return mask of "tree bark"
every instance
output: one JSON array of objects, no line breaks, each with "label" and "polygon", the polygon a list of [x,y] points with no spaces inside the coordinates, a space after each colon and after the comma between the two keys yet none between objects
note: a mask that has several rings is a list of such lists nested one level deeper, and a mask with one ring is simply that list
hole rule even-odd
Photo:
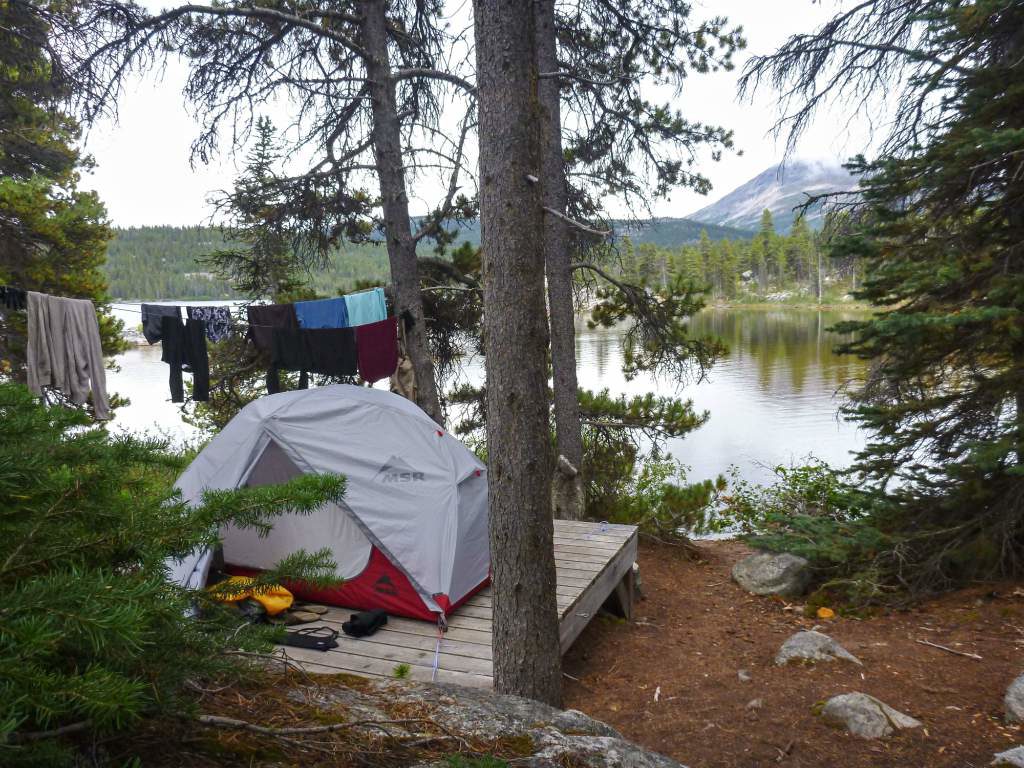
[{"label": "tree bark", "polygon": [[428,342],[418,270],[416,246],[412,235],[402,149],[401,125],[397,110],[395,84],[388,54],[386,20],[386,0],[365,0],[361,4],[363,19],[361,26],[361,43],[367,53],[366,66],[373,121],[371,133],[380,188],[385,234],[395,298],[395,315],[412,320],[406,329],[407,350],[413,366],[417,387],[416,403],[440,425],[443,421],[433,364]]},{"label": "tree bark", "polygon": [[544,265],[541,247],[540,132],[533,9],[530,0],[474,0],[479,116],[479,146],[482,248],[484,264],[484,335],[487,389],[490,540],[494,596],[493,655],[495,686],[499,692],[515,694],[557,705],[561,699],[561,668],[550,496],[551,467],[548,412],[547,356],[548,330],[544,310]]},{"label": "tree bark", "polygon": [[[545,215],[543,230],[543,250],[547,279],[555,427],[557,452],[569,463],[556,462],[552,482],[552,510],[555,518],[580,520],[585,512],[581,470],[583,458],[582,428],[579,410],[570,234],[569,225],[557,216]],[[567,211],[568,193],[562,144],[560,105],[560,80],[554,76],[539,81],[538,92],[540,105],[542,146],[541,171],[543,205],[564,215]],[[536,46],[538,72],[559,72],[553,0],[537,0],[535,4]]]}]

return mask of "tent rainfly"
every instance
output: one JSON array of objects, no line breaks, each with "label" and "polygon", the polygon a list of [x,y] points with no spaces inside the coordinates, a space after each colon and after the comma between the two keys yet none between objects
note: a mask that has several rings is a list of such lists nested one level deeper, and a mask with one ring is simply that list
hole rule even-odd
[{"label": "tent rainfly", "polygon": [[[228,571],[244,574],[269,567],[296,550],[330,549],[344,583],[335,588],[320,590],[299,584],[288,585],[300,599],[360,609],[382,608],[391,614],[433,620],[448,613],[489,582],[489,559],[486,468],[470,450],[443,430],[412,402],[385,391],[347,385],[337,385],[265,396],[249,404],[205,447],[177,481],[185,502],[198,503],[204,491],[279,483],[303,473],[336,473],[347,477],[345,498],[339,506],[329,502],[310,515],[285,515],[276,519],[272,532],[263,539],[253,531],[229,527],[220,532]],[[199,589],[206,583],[213,555],[207,550],[168,564],[173,581]]]}]

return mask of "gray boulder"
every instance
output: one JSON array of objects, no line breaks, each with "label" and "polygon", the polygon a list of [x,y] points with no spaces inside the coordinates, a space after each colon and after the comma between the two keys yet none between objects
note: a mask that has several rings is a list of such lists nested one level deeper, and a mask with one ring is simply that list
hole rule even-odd
[{"label": "gray boulder", "polygon": [[798,632],[789,637],[782,645],[775,658],[775,665],[784,666],[792,661],[813,662],[829,662],[839,659],[862,665],[861,661],[848,651],[831,637],[823,633],[811,630]]},{"label": "gray boulder", "polygon": [[1012,682],[1008,688],[1004,698],[1004,703],[1006,718],[1009,722],[1024,722],[1024,675],[1020,675]]},{"label": "gray boulder", "polygon": [[732,570],[732,577],[742,587],[755,595],[777,595],[793,597],[801,595],[808,587],[810,576],[807,559],[787,553],[759,553],[747,557],[735,564]]},{"label": "gray boulder", "polygon": [[[519,737],[532,747],[529,754],[515,760],[515,764],[524,768],[557,768],[569,764],[583,768],[684,768],[675,761],[644,749],[623,739],[613,728],[578,711],[558,709],[529,699],[497,694],[490,690],[452,685],[383,680],[366,681],[357,688],[324,683],[292,692],[289,697],[329,711],[336,707],[359,720],[392,719],[388,712],[397,706],[410,709],[443,729],[444,734],[489,741]],[[426,763],[416,768],[443,768],[448,763]],[[403,727],[389,726],[393,733],[403,735]],[[418,737],[425,735],[417,731],[404,734]]]},{"label": "gray boulder", "polygon": [[620,738],[569,734],[552,727],[534,728],[529,733],[536,750],[533,756],[524,762],[516,761],[516,765],[528,766],[532,768],[559,768],[566,765],[581,766],[588,768],[681,768],[679,763],[661,755],[650,752]]},{"label": "gray boulder", "polygon": [[922,725],[919,721],[892,708],[872,696],[859,692],[837,695],[828,700],[821,711],[821,715],[827,723],[844,728],[853,734],[866,739],[874,739],[890,736],[894,731],[916,728]]},{"label": "gray boulder", "polygon": [[1016,747],[1009,750],[996,754],[991,766],[1009,766],[1013,768],[1024,768],[1024,747]]}]

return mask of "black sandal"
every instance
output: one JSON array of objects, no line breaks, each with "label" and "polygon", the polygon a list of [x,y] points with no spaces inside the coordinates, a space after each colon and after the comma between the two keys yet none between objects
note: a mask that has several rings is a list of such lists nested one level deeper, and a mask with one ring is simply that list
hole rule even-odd
[{"label": "black sandal", "polygon": [[293,631],[287,632],[283,641],[284,645],[315,650],[324,652],[338,647],[338,632],[328,627],[312,627]]}]

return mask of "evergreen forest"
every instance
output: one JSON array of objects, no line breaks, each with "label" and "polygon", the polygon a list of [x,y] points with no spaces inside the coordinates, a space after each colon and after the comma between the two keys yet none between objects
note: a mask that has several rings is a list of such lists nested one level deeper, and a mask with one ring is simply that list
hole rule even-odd
[{"label": "evergreen forest", "polygon": [[[199,260],[204,256],[229,245],[219,228],[206,226],[184,227],[160,226],[146,226],[134,228],[117,228],[108,248],[105,268],[111,295],[120,300],[160,300],[191,299],[206,300],[240,298],[240,294]],[[323,295],[333,295],[350,287],[359,281],[386,282],[388,275],[387,255],[383,247],[373,244],[342,244],[333,250],[331,267],[311,276],[311,287]]]},{"label": "evergreen forest", "polygon": [[[764,300],[837,300],[857,287],[856,259],[827,258],[819,241],[823,237],[798,217],[789,234],[777,234],[770,211],[764,211],[758,233],[680,219],[662,219],[640,227],[621,224],[623,235],[615,241],[613,268],[619,276],[661,290],[676,279],[691,281],[713,299],[739,302]],[[211,253],[232,245],[218,227],[145,226],[116,229],[108,247],[105,269],[111,295],[120,300],[234,299],[244,297],[202,259]],[[329,267],[311,272],[306,287],[321,295],[334,295],[367,283],[382,284],[390,278],[386,251],[381,243],[341,243],[332,250]],[[475,223],[459,229],[458,242],[479,245],[479,226]],[[820,265],[822,285],[818,294],[818,269]]]}]

